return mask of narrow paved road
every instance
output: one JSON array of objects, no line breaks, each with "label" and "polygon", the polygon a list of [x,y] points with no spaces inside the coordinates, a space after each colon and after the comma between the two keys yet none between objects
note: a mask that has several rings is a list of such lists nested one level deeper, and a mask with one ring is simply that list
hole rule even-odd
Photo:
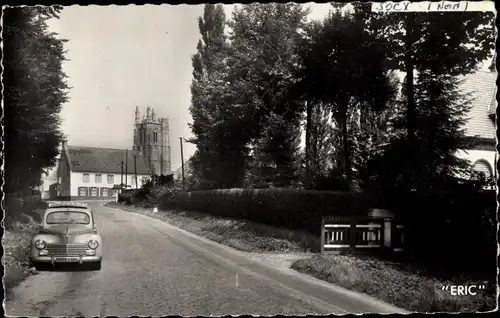
[{"label": "narrow paved road", "polygon": [[342,293],[299,277],[295,277],[252,260],[242,253],[199,238],[157,220],[140,215],[104,207],[99,203],[91,203],[96,215],[99,230],[103,238],[105,255],[101,271],[43,272],[29,278],[13,291],[13,296],[5,302],[6,315],[13,316],[123,316],[139,315],[146,316],[169,315],[233,315],[244,314],[267,315],[336,314],[374,312],[394,312],[398,309],[365,297]]}]

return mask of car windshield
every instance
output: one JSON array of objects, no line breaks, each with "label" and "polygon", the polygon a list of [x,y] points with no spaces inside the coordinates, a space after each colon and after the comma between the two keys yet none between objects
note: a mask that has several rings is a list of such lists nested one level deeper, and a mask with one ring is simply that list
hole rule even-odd
[{"label": "car windshield", "polygon": [[87,213],[77,212],[72,212],[66,211],[64,212],[52,212],[47,215],[46,220],[46,224],[90,224],[90,218]]}]

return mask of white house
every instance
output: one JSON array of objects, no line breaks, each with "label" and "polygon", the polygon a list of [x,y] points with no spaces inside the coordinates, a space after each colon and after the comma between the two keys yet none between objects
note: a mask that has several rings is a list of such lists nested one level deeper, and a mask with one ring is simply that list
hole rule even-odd
[{"label": "white house", "polygon": [[[111,198],[116,192],[115,186],[119,186],[122,182],[129,188],[138,188],[150,178],[150,172],[143,156],[139,155],[135,158],[135,165],[134,162],[134,152],[121,149],[115,149],[91,147],[68,146],[63,141],[61,154],[57,170],[57,178],[55,183],[51,186],[50,197],[78,199],[89,198]],[[123,175],[122,172],[122,161],[123,163]]]},{"label": "white house", "polygon": [[471,108],[465,128],[467,141],[473,142],[473,146],[467,149],[459,151],[457,155],[462,158],[467,159],[473,164],[473,168],[477,171],[483,172],[486,177],[493,177],[496,181],[497,175],[496,163],[497,161],[495,116],[497,105],[496,95],[497,89],[496,85],[497,73],[485,70],[481,70],[465,77],[462,87],[463,92],[472,93],[473,102],[472,100]]}]

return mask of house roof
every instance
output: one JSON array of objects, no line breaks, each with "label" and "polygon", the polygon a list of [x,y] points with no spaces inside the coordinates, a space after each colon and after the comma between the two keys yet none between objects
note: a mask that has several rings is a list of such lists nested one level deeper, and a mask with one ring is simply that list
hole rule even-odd
[{"label": "house roof", "polygon": [[496,132],[495,121],[490,118],[490,114],[495,114],[497,105],[496,94],[496,85],[497,73],[495,72],[481,70],[466,76],[462,85],[462,90],[467,93],[472,93],[472,98],[471,109],[468,115],[468,120],[466,126],[466,136],[471,137],[477,137],[491,139],[496,139]]},{"label": "house roof", "polygon": [[[69,159],[71,170],[75,172],[90,172],[113,173],[121,173],[121,162],[123,159],[124,165],[123,170],[125,174],[125,160],[126,149],[116,149],[92,147],[74,146],[67,146],[67,152]],[[138,156],[136,161],[137,167],[137,173],[142,175],[149,174],[149,170],[143,156]],[[128,151],[127,166],[127,174],[135,174],[134,164],[133,151]]]}]

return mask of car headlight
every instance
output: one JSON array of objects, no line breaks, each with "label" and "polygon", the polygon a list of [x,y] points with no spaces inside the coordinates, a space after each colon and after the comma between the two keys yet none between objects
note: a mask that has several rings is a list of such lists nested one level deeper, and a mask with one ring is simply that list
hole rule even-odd
[{"label": "car headlight", "polygon": [[96,249],[98,246],[98,242],[94,240],[90,240],[88,244],[88,247],[91,249]]},{"label": "car headlight", "polygon": [[42,240],[37,240],[35,243],[35,247],[40,250],[45,249],[46,245],[46,242]]}]

